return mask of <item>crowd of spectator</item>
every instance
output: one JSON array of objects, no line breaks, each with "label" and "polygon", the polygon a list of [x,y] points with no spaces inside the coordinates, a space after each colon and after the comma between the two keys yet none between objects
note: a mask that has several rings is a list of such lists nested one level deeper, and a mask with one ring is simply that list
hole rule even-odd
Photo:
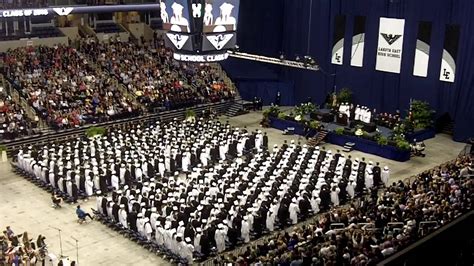
[{"label": "crowd of spectator", "polygon": [[[93,39],[86,38],[73,45],[57,45],[53,47],[22,47],[10,50],[3,56],[4,69],[8,77],[21,94],[45,121],[54,129],[72,128],[86,124],[101,122],[139,115],[142,111],[171,110],[185,108],[199,104],[217,102],[231,99],[235,93],[225,85],[217,70],[208,65],[190,64],[180,63],[173,60],[171,51],[165,48],[162,40],[140,45],[132,43],[124,43],[113,40],[109,43],[100,43]],[[126,86],[125,90],[120,83]]]},{"label": "crowd of spectator", "polygon": [[329,212],[321,215],[317,221],[294,228],[291,232],[284,232],[260,245],[251,246],[238,256],[231,255],[221,259],[225,261],[238,265],[341,265],[371,265],[399,251],[408,245],[440,227],[447,224],[472,208],[471,195],[472,182],[470,175],[474,174],[474,168],[472,160],[468,157],[464,157],[431,170],[419,174],[412,183],[400,181],[392,184],[383,193],[372,195],[363,200],[363,204],[352,204],[348,206],[333,209]]},{"label": "crowd of spectator", "polygon": [[48,6],[48,0],[0,0],[0,9],[13,9],[22,8],[20,9],[27,8],[33,8],[44,7]]},{"label": "crowd of spectator", "polygon": [[107,44],[90,41],[83,42],[80,49],[84,53],[98,59],[98,63],[117,77],[138,100],[151,111],[155,108],[160,108],[168,110],[184,108],[203,103],[216,102],[234,97],[232,91],[227,88],[214,69],[207,65],[191,64],[180,63],[172,59],[172,52],[164,47],[164,42],[158,41],[155,45],[146,43],[142,45],[132,43],[112,42]]},{"label": "crowd of spectator", "polygon": [[16,235],[10,226],[7,226],[0,237],[0,265],[36,265],[36,263],[41,264],[47,254],[46,245],[44,236],[40,235],[35,240],[29,236],[28,232],[24,232],[23,234]]},{"label": "crowd of spectator", "polygon": [[27,117],[25,110],[18,104],[13,101],[11,96],[3,89],[5,88],[0,88],[0,139],[13,139],[19,136],[22,136],[30,134],[34,128],[38,127],[38,117],[33,121]]},{"label": "crowd of spectator", "polygon": [[19,89],[21,93],[52,127],[58,129],[74,127],[89,123],[100,122],[137,114],[139,107],[134,104],[133,100],[122,93],[113,78],[93,63],[88,55],[80,52],[72,47],[64,45],[58,45],[53,47],[21,47],[8,51],[4,59],[8,75]]}]

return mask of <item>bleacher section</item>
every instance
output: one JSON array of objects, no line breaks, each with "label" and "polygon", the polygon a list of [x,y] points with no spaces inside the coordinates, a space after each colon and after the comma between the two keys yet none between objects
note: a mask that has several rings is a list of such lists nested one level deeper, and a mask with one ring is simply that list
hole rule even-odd
[{"label": "bleacher section", "polygon": [[97,23],[95,30],[95,32],[100,33],[115,33],[124,32],[124,29],[116,23],[112,22],[106,22],[102,23]]},{"label": "bleacher section", "polygon": [[44,38],[57,37],[64,36],[64,35],[57,27],[51,26],[46,26],[44,27],[34,27],[32,30],[31,34],[27,35],[27,36],[40,38]]}]

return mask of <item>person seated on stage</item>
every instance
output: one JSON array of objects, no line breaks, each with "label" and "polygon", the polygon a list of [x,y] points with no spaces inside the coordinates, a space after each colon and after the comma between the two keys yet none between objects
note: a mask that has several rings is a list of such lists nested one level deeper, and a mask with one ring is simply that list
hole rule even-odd
[{"label": "person seated on stage", "polygon": [[52,200],[52,204],[53,202],[52,207],[55,208],[61,208],[62,206],[60,205],[62,201],[62,199],[55,193],[53,193],[51,198]]},{"label": "person seated on stage", "polygon": [[76,214],[78,217],[80,221],[80,222],[84,222],[86,219],[86,217],[89,217],[92,221],[93,219],[93,217],[88,213],[87,213],[81,209],[80,205],[78,205],[76,210]]}]

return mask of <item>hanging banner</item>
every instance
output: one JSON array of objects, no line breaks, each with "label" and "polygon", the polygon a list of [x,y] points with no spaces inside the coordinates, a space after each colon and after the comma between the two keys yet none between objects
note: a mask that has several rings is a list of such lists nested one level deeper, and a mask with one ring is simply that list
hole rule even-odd
[{"label": "hanging banner", "polygon": [[405,20],[401,19],[387,18],[381,17],[379,27],[379,37],[377,51],[376,66],[376,70],[394,73],[400,73],[402,54],[404,31]]},{"label": "hanging banner", "polygon": [[356,16],[355,19],[354,24],[352,41],[351,56],[351,66],[363,67],[363,64],[364,50],[365,38],[366,16]]},{"label": "hanging banner", "polygon": [[444,48],[442,58],[440,76],[441,81],[449,82],[453,83],[455,81],[456,61],[458,49],[459,37],[460,33],[460,29],[459,25],[447,25],[446,27],[444,44]]},{"label": "hanging banner", "polygon": [[334,27],[333,42],[332,53],[331,62],[332,64],[341,65],[343,64],[344,42],[344,41],[346,18],[344,15],[336,15],[335,19],[334,20]]},{"label": "hanging banner", "polygon": [[432,24],[431,22],[420,22],[419,24],[416,45],[416,50],[414,60],[414,66],[413,75],[421,77],[428,77],[428,68],[430,53],[431,38]]}]

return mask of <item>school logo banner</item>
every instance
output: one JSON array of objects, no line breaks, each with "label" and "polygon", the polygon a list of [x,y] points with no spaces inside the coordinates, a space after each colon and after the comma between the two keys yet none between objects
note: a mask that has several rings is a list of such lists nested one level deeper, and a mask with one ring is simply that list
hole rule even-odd
[{"label": "school logo banner", "polygon": [[381,17],[379,27],[379,37],[377,50],[376,65],[376,70],[394,73],[400,73],[402,55],[405,20],[401,19],[387,18]]},{"label": "school logo banner", "polygon": [[460,25],[447,25],[446,27],[444,44],[444,48],[442,58],[440,76],[440,80],[442,81],[454,83],[455,79],[456,65],[456,61],[458,50],[459,41],[460,33]]},{"label": "school logo banner", "polygon": [[365,39],[366,17],[364,16],[356,16],[355,19],[353,31],[352,43],[351,52],[351,66],[362,67],[363,65],[364,49]]},{"label": "school logo banner", "polygon": [[430,55],[431,37],[432,26],[431,22],[419,22],[418,33],[416,43],[416,49],[414,61],[414,66],[413,75],[421,77],[428,77],[428,68]]},{"label": "school logo banner", "polygon": [[346,21],[346,17],[343,15],[337,15],[334,20],[334,27],[333,42],[332,53],[331,62],[332,64],[341,65],[343,64],[344,44],[345,27]]}]

